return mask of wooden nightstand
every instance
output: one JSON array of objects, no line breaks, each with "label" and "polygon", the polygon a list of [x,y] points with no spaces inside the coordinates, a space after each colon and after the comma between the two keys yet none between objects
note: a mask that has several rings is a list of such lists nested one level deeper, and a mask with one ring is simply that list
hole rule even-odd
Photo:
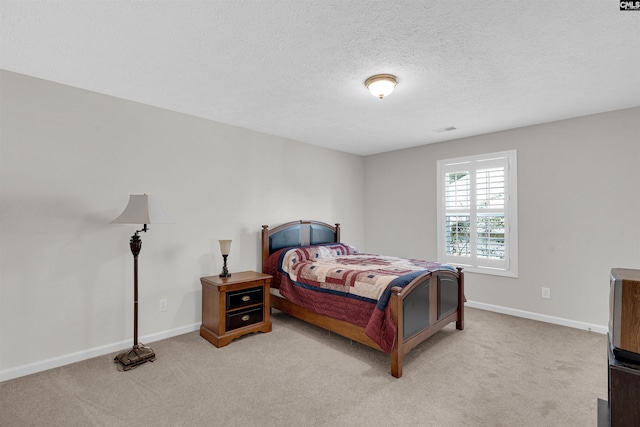
[{"label": "wooden nightstand", "polygon": [[269,289],[272,276],[252,271],[234,273],[229,277],[210,276],[201,278],[202,290],[202,323],[199,334],[217,347],[225,346],[234,339],[249,333],[258,332],[268,333],[273,329],[270,319]]}]

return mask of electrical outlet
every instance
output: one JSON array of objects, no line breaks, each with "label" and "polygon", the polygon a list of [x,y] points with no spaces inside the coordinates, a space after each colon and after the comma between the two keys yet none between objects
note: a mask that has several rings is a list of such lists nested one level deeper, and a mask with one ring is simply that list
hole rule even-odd
[{"label": "electrical outlet", "polygon": [[549,299],[551,298],[550,293],[550,288],[542,287],[542,298]]},{"label": "electrical outlet", "polygon": [[159,302],[159,311],[166,311],[167,309],[167,299],[160,299]]}]

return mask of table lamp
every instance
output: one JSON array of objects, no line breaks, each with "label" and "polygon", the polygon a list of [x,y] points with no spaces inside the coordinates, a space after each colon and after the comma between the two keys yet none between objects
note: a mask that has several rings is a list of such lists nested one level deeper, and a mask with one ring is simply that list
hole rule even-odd
[{"label": "table lamp", "polygon": [[219,240],[220,248],[223,257],[224,263],[222,273],[218,276],[221,277],[229,277],[232,275],[228,272],[227,265],[227,258],[230,251],[230,248],[232,240]]}]

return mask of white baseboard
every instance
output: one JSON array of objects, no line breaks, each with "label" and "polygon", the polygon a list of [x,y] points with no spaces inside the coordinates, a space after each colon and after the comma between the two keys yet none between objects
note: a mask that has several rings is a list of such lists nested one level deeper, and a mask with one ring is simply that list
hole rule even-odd
[{"label": "white baseboard", "polygon": [[[132,339],[110,344],[60,356],[0,371],[0,382],[5,381],[62,366],[100,356],[107,354],[125,350],[132,345]],[[201,322],[189,325],[140,337],[139,341],[145,344],[195,331],[200,328]]]},{"label": "white baseboard", "polygon": [[500,313],[533,320],[589,331],[604,334],[608,333],[608,327],[594,324],[556,317],[547,315],[510,308],[473,301],[468,301],[464,304],[469,307]]}]

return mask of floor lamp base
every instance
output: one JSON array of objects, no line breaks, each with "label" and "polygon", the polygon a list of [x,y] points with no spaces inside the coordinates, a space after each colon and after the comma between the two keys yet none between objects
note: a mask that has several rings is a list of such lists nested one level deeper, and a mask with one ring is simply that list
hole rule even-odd
[{"label": "floor lamp base", "polygon": [[141,344],[137,344],[130,350],[118,354],[114,359],[114,363],[119,363],[125,371],[132,369],[146,362],[152,362],[156,359],[154,351],[150,348]]}]

